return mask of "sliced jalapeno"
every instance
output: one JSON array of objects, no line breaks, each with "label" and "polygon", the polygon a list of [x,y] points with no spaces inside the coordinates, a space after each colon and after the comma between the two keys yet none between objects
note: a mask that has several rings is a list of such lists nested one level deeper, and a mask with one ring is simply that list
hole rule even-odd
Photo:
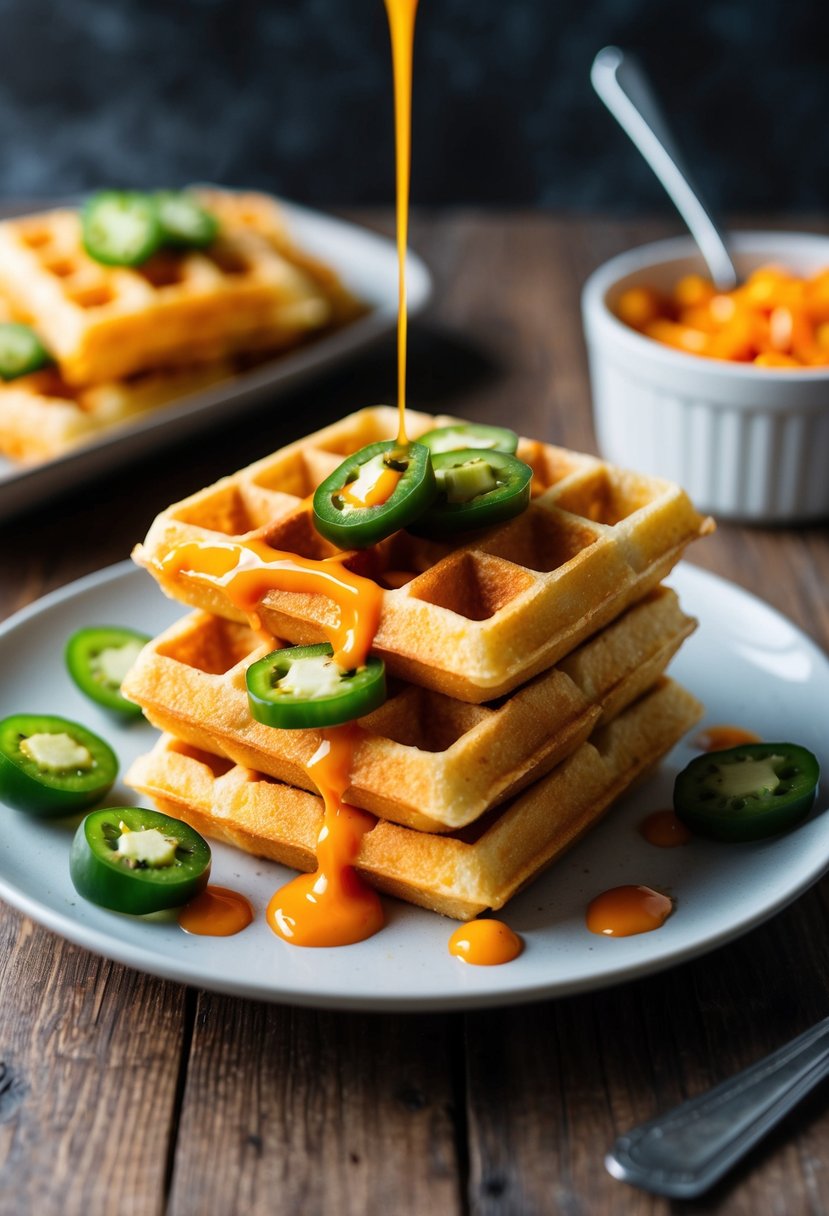
[{"label": "sliced jalapeno", "polygon": [[805,818],[812,806],[820,773],[817,758],[805,748],[789,743],[746,744],[696,757],[677,777],[674,788],[674,805],[677,816],[696,834],[728,841],[747,841],[774,835],[793,828]]},{"label": "sliced jalapeno", "polygon": [[37,816],[52,817],[67,815],[87,807],[98,801],[109,791],[117,775],[118,761],[110,746],[92,732],[72,721],[51,715],[17,714],[0,721],[0,798],[10,806]]},{"label": "sliced jalapeno", "polygon": [[418,442],[428,447],[433,455],[462,450],[478,449],[495,450],[514,455],[517,449],[519,438],[515,432],[507,428],[483,424],[461,423],[433,429],[418,438]]},{"label": "sliced jalapeno", "polygon": [[155,195],[164,244],[178,248],[203,248],[211,244],[218,234],[219,224],[215,215],[203,207],[192,193],[184,191],[162,191]]},{"label": "sliced jalapeno", "polygon": [[9,381],[34,372],[51,363],[51,357],[35,332],[30,326],[21,323],[5,322],[0,324],[0,379]]},{"label": "sliced jalapeno", "polygon": [[103,264],[117,266],[138,266],[148,260],[161,246],[163,235],[157,204],[151,196],[136,192],[122,192],[106,191],[93,196],[82,210],[82,233],[84,247],[91,258]]},{"label": "sliced jalapeno", "polygon": [[437,454],[432,457],[438,491],[437,497],[410,530],[423,535],[437,537],[463,531],[488,527],[513,517],[525,510],[530,500],[532,469],[514,456],[502,452],[468,449]]},{"label": "sliced jalapeno", "polygon": [[95,904],[123,913],[142,915],[185,904],[207,886],[211,863],[210,847],[200,834],[186,824],[162,813],[141,808],[123,807],[101,809],[86,816],[76,831],[70,854],[70,876],[78,893]]},{"label": "sliced jalapeno", "polygon": [[336,725],[364,716],[382,704],[386,697],[385,670],[382,660],[370,655],[365,666],[352,671],[344,671],[332,661],[333,649],[328,643],[317,645],[283,648],[252,664],[245,673],[250,711],[256,720],[270,726],[285,729],[303,729]]},{"label": "sliced jalapeno", "polygon": [[127,628],[113,626],[84,627],[72,635],[67,644],[65,655],[68,670],[75,684],[93,701],[121,714],[137,717],[141,715],[140,707],[121,696],[120,686],[144,645],[150,640],[149,636]]},{"label": "sliced jalapeno", "polygon": [[370,444],[347,459],[318,486],[313,498],[314,523],[320,533],[342,549],[363,548],[374,544],[418,518],[434,499],[436,491],[435,479],[428,449],[417,442],[401,446],[394,440]]}]

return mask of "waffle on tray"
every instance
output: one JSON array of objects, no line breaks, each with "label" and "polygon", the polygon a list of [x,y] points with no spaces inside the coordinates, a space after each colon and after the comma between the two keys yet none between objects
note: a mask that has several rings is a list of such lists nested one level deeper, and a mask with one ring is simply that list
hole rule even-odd
[{"label": "waffle on tray", "polygon": [[0,454],[26,464],[56,458],[113,426],[225,380],[322,331],[351,322],[366,311],[330,266],[295,244],[279,203],[265,194],[209,189],[194,191],[219,220],[221,236],[207,251],[162,252],[138,268],[104,266],[90,259],[82,247],[77,212],[61,210],[0,222],[0,320],[30,323],[57,359],[54,367],[0,384]]},{"label": "waffle on tray", "polygon": [[[680,610],[674,591],[659,587],[566,659],[494,705],[471,705],[407,683],[393,690],[385,704],[361,721],[361,739],[354,751],[346,802],[413,828],[438,832],[461,828],[542,776],[583,743],[601,720],[614,716],[653,684],[696,623]],[[245,668],[269,651],[246,626],[196,611],[175,624],[146,646],[122,687],[155,726],[184,742],[297,787],[315,790],[305,768],[321,741],[318,730],[275,730],[252,719],[247,708]]]},{"label": "waffle on tray", "polygon": [[[679,487],[663,480],[623,471],[598,459],[534,441],[521,440],[517,455],[533,466],[536,497],[521,516],[453,545],[419,539],[404,531],[346,559],[346,566],[384,586],[381,617],[373,648],[393,675],[464,701],[478,703],[500,697],[552,665],[663,580],[690,542],[711,529]],[[156,519],[135,555],[172,598],[229,619],[245,620],[221,591],[185,573],[162,569],[163,561],[177,543],[194,540],[230,543],[263,540],[276,549],[320,559],[337,552],[313,528],[310,494],[344,458],[364,445],[396,434],[396,410],[378,406],[347,417],[168,508]],[[270,591],[256,608],[263,626],[274,636],[299,644],[324,640],[324,626],[334,624],[337,611],[327,597]],[[455,420],[406,411],[410,437]]]},{"label": "waffle on tray", "polygon": [[[664,679],[606,725],[601,726],[565,760],[508,804],[488,813],[460,832],[444,835],[417,831],[381,819],[363,839],[356,864],[360,874],[378,889],[453,918],[468,919],[488,908],[498,909],[598,821],[612,802],[666,753],[699,718],[702,706],[678,685]],[[151,752],[134,762],[125,780],[157,803],[160,809],[182,819],[207,836],[299,870],[314,869],[315,846],[322,820],[321,799],[165,735]]]},{"label": "waffle on tray", "polygon": [[278,349],[329,323],[332,308],[318,281],[289,261],[256,228],[240,219],[237,226],[227,225],[209,249],[158,253],[140,267],[106,266],[90,258],[83,248],[79,213],[65,209],[0,222],[0,288],[17,314],[31,323],[53,354],[67,383],[81,385],[106,382],[161,366],[207,362],[249,350]]},{"label": "waffle on tray", "polygon": [[68,385],[53,367],[0,384],[0,454],[25,464],[57,458],[79,445],[132,418],[208,388],[233,374],[232,365],[225,361],[196,366],[151,371],[119,381],[80,388]]}]

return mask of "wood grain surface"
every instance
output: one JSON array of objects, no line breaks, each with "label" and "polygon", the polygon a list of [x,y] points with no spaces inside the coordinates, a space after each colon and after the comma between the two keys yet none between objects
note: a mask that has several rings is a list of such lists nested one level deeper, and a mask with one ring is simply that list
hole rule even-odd
[{"label": "wood grain surface", "polygon": [[[0,904],[0,1216],[279,1216],[294,1214],[440,1216],[562,1213],[571,1216],[665,1216],[668,1212],[779,1216],[829,1212],[829,1092],[814,1093],[737,1171],[702,1200],[671,1203],[611,1180],[601,1162],[614,1136],[752,1062],[829,1012],[829,885],[823,881],[763,927],[695,962],[596,994],[470,1015],[347,1015],[269,1006],[186,989],[93,957]],[[464,212],[415,216],[411,242],[435,270],[436,304],[411,332],[411,405],[500,423],[571,447],[595,451],[577,295],[587,272],[616,251],[676,231],[671,223]],[[8,615],[51,589],[125,557],[161,507],[331,418],[394,396],[394,349],[390,342],[278,404],[124,468],[0,525],[0,616]],[[826,527],[751,529],[723,526],[690,559],[754,591],[829,649],[829,542]],[[388,232],[388,215],[356,217]]]}]

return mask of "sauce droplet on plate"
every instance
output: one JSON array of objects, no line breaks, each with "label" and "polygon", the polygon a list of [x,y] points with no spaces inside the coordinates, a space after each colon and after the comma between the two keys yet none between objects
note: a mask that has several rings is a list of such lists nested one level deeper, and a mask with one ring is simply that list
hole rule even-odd
[{"label": "sauce droplet on plate", "polygon": [[646,886],[638,885],[625,885],[607,890],[592,900],[587,909],[586,922],[588,929],[595,934],[615,937],[630,936],[655,930],[663,924],[673,910],[673,901],[668,897]]},{"label": "sauce droplet on plate", "polygon": [[449,952],[463,961],[476,965],[497,965],[509,962],[516,958],[523,950],[523,940],[503,922],[491,919],[475,920],[460,926],[454,931],[449,940]]},{"label": "sauce droplet on plate", "polygon": [[654,846],[664,848],[671,848],[687,844],[692,840],[692,834],[671,808],[654,811],[644,819],[640,825],[640,833],[647,842]]},{"label": "sauce droplet on plate", "polygon": [[695,746],[706,752],[730,749],[745,744],[757,743],[762,741],[758,733],[733,725],[717,725],[705,728],[693,741]]},{"label": "sauce droplet on plate", "polygon": [[254,919],[252,906],[245,896],[227,888],[216,886],[209,886],[184,906],[178,916],[178,923],[185,932],[195,935],[214,936],[232,936],[244,930]]}]

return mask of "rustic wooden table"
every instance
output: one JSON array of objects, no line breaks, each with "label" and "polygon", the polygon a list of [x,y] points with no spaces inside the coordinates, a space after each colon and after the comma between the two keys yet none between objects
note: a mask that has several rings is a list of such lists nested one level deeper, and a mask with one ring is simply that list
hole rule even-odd
[{"label": "rustic wooden table", "polygon": [[[354,1214],[667,1213],[673,1205],[611,1180],[602,1167],[602,1154],[618,1133],[743,1067],[829,1012],[829,885],[823,881],[766,925],[703,958],[647,979],[590,995],[470,1015],[357,1015],[270,1006],[192,990],[140,974],[84,952],[0,904],[0,1215],[43,1216]],[[412,242],[436,271],[436,303],[411,336],[411,403],[494,422],[508,419],[525,433],[595,451],[578,305],[579,286],[590,269],[615,251],[676,230],[668,223],[625,223],[525,214],[416,216]],[[124,557],[161,507],[323,421],[394,395],[394,352],[390,343],[274,408],[131,466],[0,527],[0,616],[11,613],[45,592]],[[690,559],[761,595],[829,648],[829,539],[825,528],[762,530],[722,526]],[[702,1201],[676,1204],[676,1211],[788,1216],[829,1211],[829,1114],[825,1090],[812,1096],[740,1169]],[[388,216],[363,216],[388,229]]]}]

